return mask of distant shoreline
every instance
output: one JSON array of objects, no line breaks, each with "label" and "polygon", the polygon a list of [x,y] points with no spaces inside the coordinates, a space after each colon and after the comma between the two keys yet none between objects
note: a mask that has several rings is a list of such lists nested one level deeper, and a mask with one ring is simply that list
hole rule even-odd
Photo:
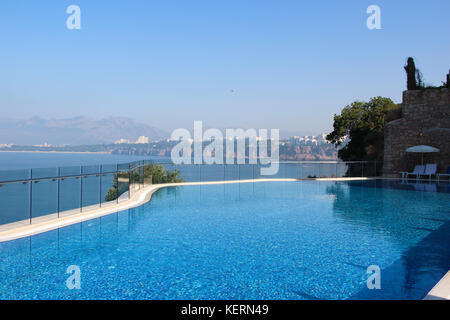
[{"label": "distant shoreline", "polygon": [[37,151],[25,150],[0,150],[0,152],[5,153],[46,153],[63,154],[111,154],[110,152],[100,151],[96,152],[92,151],[47,151],[41,151],[35,150]]}]

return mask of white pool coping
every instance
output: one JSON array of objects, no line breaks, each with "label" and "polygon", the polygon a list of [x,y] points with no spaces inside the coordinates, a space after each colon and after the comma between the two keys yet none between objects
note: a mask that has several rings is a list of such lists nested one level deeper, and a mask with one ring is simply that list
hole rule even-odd
[{"label": "white pool coping", "polygon": [[[138,191],[128,200],[107,207],[99,208],[93,207],[87,211],[57,218],[55,214],[48,215],[56,218],[46,218],[47,216],[42,217],[42,222],[32,224],[24,225],[21,222],[17,223],[17,227],[4,231],[0,231],[0,242],[5,242],[42,233],[63,227],[75,224],[122,211],[140,206],[150,201],[153,193],[160,189],[168,187],[179,186],[209,185],[247,183],[291,181],[347,181],[370,180],[381,179],[377,178],[359,177],[361,178],[327,178],[305,179],[290,179],[286,178],[272,179],[256,179],[223,181],[197,182],[170,183],[168,184],[158,184],[145,187]],[[434,287],[425,297],[424,300],[450,300],[450,270]],[[391,178],[383,178],[388,180]],[[64,211],[60,215],[64,215]]]},{"label": "white pool coping", "polygon": [[447,273],[434,287],[425,297],[423,300],[450,300],[450,271],[447,272]]}]

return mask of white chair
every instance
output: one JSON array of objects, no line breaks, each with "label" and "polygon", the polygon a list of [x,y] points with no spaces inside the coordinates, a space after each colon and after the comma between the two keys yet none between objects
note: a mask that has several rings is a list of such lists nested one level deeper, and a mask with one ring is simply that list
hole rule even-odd
[{"label": "white chair", "polygon": [[414,175],[416,176],[416,180],[421,174],[424,174],[425,170],[425,166],[421,165],[417,165],[413,168],[415,169],[411,172],[401,172],[402,176],[402,178],[404,177],[408,178],[409,175]]},{"label": "white chair", "polygon": [[436,176],[437,168],[437,164],[428,164],[425,166],[425,170],[424,173],[418,175],[420,176],[418,177],[423,176],[429,176],[429,180],[431,180],[431,176],[434,175]]}]

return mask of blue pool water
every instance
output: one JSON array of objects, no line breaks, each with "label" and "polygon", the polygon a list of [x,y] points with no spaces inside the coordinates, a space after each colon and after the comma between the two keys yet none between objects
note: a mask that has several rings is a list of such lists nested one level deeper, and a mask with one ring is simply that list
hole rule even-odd
[{"label": "blue pool water", "polygon": [[[450,268],[450,194],[444,189],[437,189],[433,192],[404,188],[384,182],[333,182],[301,181],[174,187],[161,190],[154,194],[151,202],[137,208],[34,236],[0,244],[0,298],[5,299],[421,299]],[[81,271],[81,290],[69,290],[66,286],[66,269],[71,265],[78,265]],[[381,267],[381,290],[369,290],[366,285],[367,269],[371,264]]]}]

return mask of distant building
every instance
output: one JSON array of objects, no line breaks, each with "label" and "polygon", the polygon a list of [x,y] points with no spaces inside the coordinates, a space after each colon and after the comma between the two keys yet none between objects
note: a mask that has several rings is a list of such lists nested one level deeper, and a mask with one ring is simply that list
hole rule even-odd
[{"label": "distant building", "polygon": [[114,144],[131,144],[131,141],[127,139],[120,139],[116,141],[115,140]]},{"label": "distant building", "polygon": [[328,143],[326,139],[327,134],[324,133],[317,136],[302,136],[304,137],[296,136],[290,137],[289,141],[291,145],[316,145]]},{"label": "distant building", "polygon": [[136,144],[148,144],[149,142],[149,138],[145,136],[141,136],[137,139]]},{"label": "distant building", "polygon": [[299,145],[301,140],[300,141],[301,137],[297,136],[294,136],[290,138],[290,144],[295,145]]},{"label": "distant building", "polygon": [[33,145],[35,146],[33,147],[46,147],[47,148],[53,146],[51,145],[46,142],[44,142],[44,144]]}]

